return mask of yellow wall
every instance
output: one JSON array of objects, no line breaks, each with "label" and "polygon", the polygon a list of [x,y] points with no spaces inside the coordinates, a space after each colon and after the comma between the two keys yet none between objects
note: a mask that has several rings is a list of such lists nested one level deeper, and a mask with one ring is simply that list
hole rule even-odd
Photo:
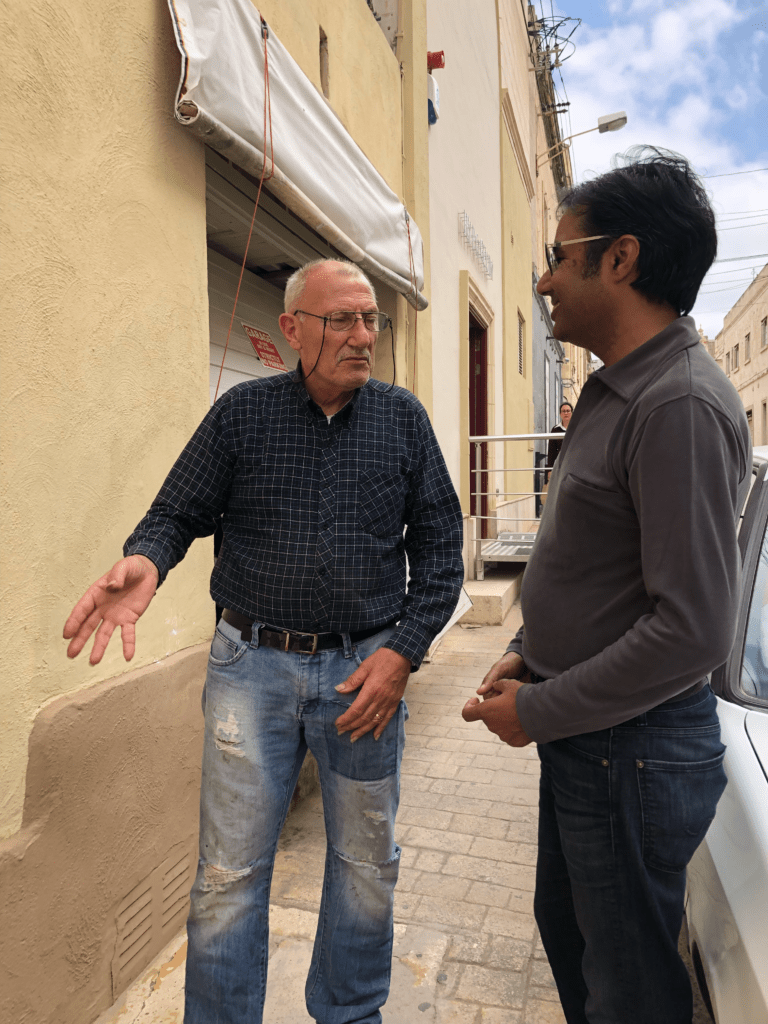
[{"label": "yellow wall", "polygon": [[[1,158],[4,196],[2,426],[4,483],[1,515],[3,632],[0,642],[1,747],[0,754],[0,837],[12,835],[20,824],[30,728],[39,709],[53,699],[123,673],[127,669],[115,640],[101,665],[91,669],[84,655],[69,663],[61,633],[66,616],[85,588],[119,558],[123,541],[144,512],[208,404],[208,343],[204,150],[171,116],[180,63],[166,6],[161,0],[142,0],[117,8],[90,0],[60,6],[16,4],[1,26],[9,85],[5,101],[7,123],[14,124]],[[354,0],[264,0],[261,13],[319,88],[319,24],[330,41],[330,104],[393,189],[403,195],[400,67],[365,3]],[[212,559],[211,541],[197,543],[164,585],[138,627],[137,653],[131,669],[149,665],[210,637],[214,616],[207,585]]]},{"label": "yellow wall", "polygon": [[[20,822],[29,732],[36,712],[51,698],[120,673],[125,667],[116,645],[98,668],[66,660],[61,631],[69,610],[85,588],[120,556],[122,542],[149,504],[170,465],[206,408],[208,359],[203,152],[169,114],[178,65],[167,12],[156,0],[140,0],[119,10],[92,0],[82,0],[75,6],[15,5],[11,25],[3,28],[10,85],[6,98],[7,118],[17,126],[3,147],[4,241],[2,416],[4,479],[2,518],[3,630],[0,645],[3,741],[0,756],[0,836],[12,834]],[[140,626],[135,666],[150,663],[210,635],[212,615],[206,583],[211,547],[201,544],[161,591]]]},{"label": "yellow wall", "polygon": [[[504,432],[508,434],[526,433],[531,431],[532,385],[532,259],[530,205],[508,134],[502,124],[502,166],[503,276],[505,317],[504,332]],[[504,443],[504,466],[526,466],[534,462],[527,442]],[[501,486],[501,474],[497,482],[501,491],[521,491],[529,488],[530,480],[525,473],[509,473],[504,476],[505,487]],[[525,348],[523,376],[518,371],[518,310],[524,319]]]}]

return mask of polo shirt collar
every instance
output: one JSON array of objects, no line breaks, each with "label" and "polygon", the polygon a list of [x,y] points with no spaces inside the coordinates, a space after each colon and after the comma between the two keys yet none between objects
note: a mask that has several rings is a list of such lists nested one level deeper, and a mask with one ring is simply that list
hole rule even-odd
[{"label": "polo shirt collar", "polygon": [[594,376],[625,400],[631,399],[633,395],[645,387],[656,374],[664,361],[701,342],[693,318],[689,316],[683,316],[675,320],[663,330],[633,351],[609,367],[601,367]]}]

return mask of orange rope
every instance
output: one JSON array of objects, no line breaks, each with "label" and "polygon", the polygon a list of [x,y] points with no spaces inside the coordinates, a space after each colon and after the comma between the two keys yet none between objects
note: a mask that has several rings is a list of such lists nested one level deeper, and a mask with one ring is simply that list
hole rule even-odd
[{"label": "orange rope", "polygon": [[[268,30],[266,22],[262,19],[262,32],[264,43],[264,156],[262,170],[241,268],[223,355],[214,398],[214,403],[217,398],[234,320],[251,239],[263,184],[274,176],[274,157],[271,114],[271,104],[267,46]],[[267,167],[267,123],[269,127],[270,165],[269,175],[266,173]]]}]

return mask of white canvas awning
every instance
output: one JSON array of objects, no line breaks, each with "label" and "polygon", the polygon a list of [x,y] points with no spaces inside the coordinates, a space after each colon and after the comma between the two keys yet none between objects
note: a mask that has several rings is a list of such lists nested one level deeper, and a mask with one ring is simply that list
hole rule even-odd
[{"label": "white canvas awning", "polygon": [[[423,297],[423,247],[420,232],[400,201],[272,31],[267,29],[272,136],[275,170],[268,187],[284,204],[345,256],[401,294],[416,308],[425,309],[428,301]],[[176,99],[176,117],[214,149],[257,178],[261,177],[264,161],[264,54],[263,21],[250,0],[168,0],[182,62],[181,78]],[[267,156],[269,172],[269,141],[267,137]]]}]

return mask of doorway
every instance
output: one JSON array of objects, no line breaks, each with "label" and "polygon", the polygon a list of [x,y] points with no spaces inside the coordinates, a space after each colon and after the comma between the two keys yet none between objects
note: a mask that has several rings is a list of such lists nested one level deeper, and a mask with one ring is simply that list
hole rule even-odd
[{"label": "doorway", "polygon": [[[488,348],[487,330],[470,311],[469,316],[469,371],[470,399],[469,404],[470,436],[482,436],[488,434]],[[480,517],[480,535],[483,539],[489,536],[488,523],[488,444],[484,442],[481,446],[481,469],[479,487],[480,495],[478,500],[478,480],[476,470],[476,449],[474,444],[470,444],[470,515]]]}]

